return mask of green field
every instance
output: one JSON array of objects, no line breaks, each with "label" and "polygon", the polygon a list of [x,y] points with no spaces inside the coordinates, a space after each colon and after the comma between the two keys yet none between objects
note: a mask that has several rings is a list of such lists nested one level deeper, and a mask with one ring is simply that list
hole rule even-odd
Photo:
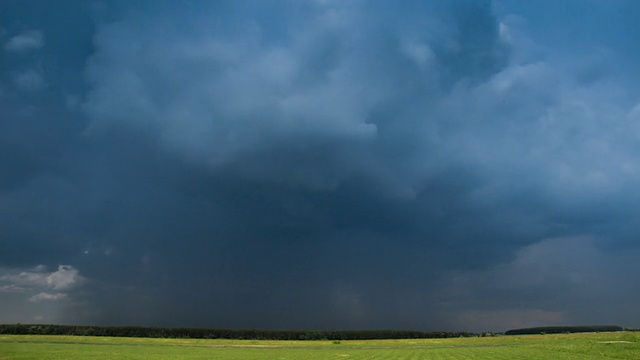
[{"label": "green field", "polygon": [[640,333],[624,332],[609,333],[595,333],[548,335],[505,336],[485,338],[343,341],[336,343],[329,341],[268,341],[234,340],[166,339],[27,335],[0,335],[0,359],[221,359],[412,359],[583,359],[640,359]]}]

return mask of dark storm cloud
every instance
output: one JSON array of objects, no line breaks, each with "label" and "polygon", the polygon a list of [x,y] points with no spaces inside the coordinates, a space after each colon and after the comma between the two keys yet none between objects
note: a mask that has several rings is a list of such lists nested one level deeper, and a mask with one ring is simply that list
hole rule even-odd
[{"label": "dark storm cloud", "polygon": [[[635,27],[624,22],[604,29],[598,44],[582,43],[563,51],[563,40],[545,37],[544,12],[505,2],[480,1],[379,3],[318,1],[300,2],[69,2],[59,6],[36,2],[7,2],[2,18],[0,74],[1,173],[0,178],[0,304],[15,309],[11,316],[0,313],[0,321],[271,328],[408,328],[482,331],[518,326],[600,322],[627,324],[639,295],[633,282],[637,208],[639,163],[636,158],[640,113],[629,72],[636,66],[621,51],[619,35]],[[79,281],[64,289],[23,279],[63,278],[58,272]],[[581,26],[567,15],[566,37]],[[606,300],[625,310],[598,310]],[[615,4],[602,12],[616,17]]]}]

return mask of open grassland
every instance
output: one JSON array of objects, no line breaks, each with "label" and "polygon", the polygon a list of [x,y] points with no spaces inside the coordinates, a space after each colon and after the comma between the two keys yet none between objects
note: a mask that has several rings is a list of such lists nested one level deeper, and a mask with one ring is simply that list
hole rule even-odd
[{"label": "open grassland", "polygon": [[82,359],[289,359],[313,360],[324,359],[462,359],[640,359],[640,333],[628,332],[549,335],[506,336],[487,338],[475,338],[343,341],[336,343],[329,341],[272,341],[126,338],[77,336],[9,335],[0,335],[0,359],[63,359],[67,360]]}]

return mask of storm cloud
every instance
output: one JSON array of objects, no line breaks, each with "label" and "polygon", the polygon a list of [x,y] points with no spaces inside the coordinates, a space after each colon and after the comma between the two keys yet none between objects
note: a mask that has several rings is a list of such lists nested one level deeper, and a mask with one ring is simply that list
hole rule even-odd
[{"label": "storm cloud", "polygon": [[638,53],[640,7],[631,1],[603,3],[574,1],[537,3],[535,7],[511,1],[407,1],[403,3],[351,1],[138,1],[52,2],[3,1],[0,23],[0,305],[0,322],[268,328],[373,328],[484,331],[526,326],[609,324],[637,327],[639,291],[637,280],[638,231],[640,111]]}]

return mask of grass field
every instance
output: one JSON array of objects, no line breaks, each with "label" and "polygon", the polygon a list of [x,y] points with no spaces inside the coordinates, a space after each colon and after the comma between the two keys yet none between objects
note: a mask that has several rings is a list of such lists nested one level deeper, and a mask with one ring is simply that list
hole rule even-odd
[{"label": "grass field", "polygon": [[310,359],[453,359],[640,359],[640,333],[617,332],[613,333],[594,333],[551,335],[507,336],[488,338],[344,341],[337,344],[330,341],[266,341],[232,340],[166,339],[22,335],[0,335],[0,359],[150,359]]}]

